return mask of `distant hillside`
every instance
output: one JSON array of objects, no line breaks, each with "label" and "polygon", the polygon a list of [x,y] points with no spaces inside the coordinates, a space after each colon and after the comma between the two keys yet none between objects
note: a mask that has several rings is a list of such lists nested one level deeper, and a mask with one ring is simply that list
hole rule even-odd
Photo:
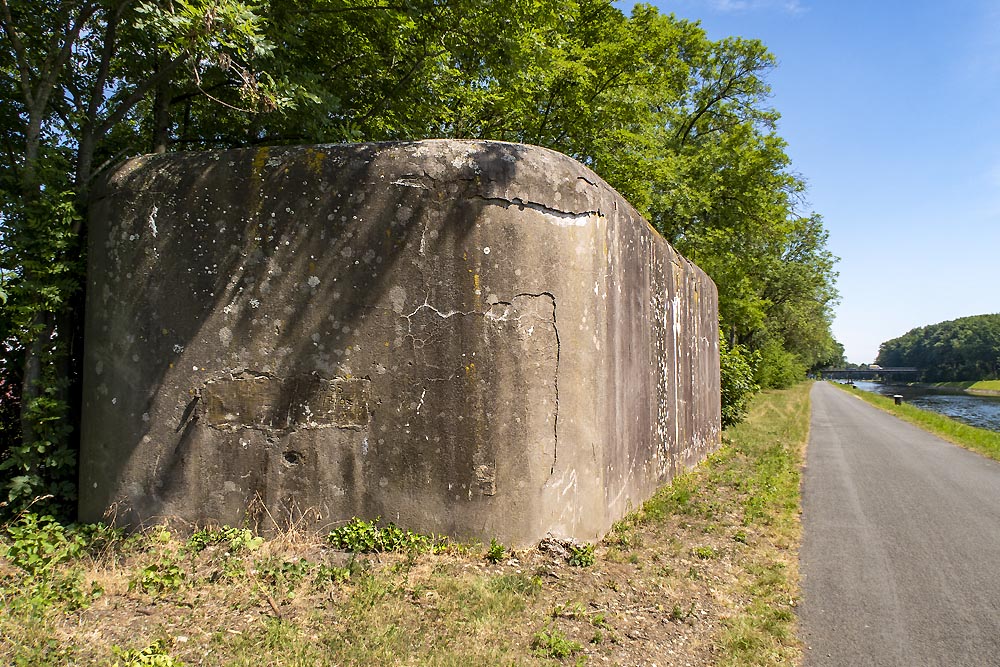
[{"label": "distant hillside", "polygon": [[884,367],[913,366],[924,370],[923,380],[931,382],[944,381],[966,381],[1000,379],[1000,314],[988,314],[961,318],[913,329],[902,336],[882,343],[875,363]]}]

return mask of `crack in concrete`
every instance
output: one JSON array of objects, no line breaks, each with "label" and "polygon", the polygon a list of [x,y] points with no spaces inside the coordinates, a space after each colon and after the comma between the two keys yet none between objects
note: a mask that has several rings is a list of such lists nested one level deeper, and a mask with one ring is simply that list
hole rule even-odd
[{"label": "crack in concrete", "polygon": [[558,430],[559,414],[559,378],[561,347],[561,342],[559,334],[557,315],[557,303],[554,293],[545,291],[538,293],[521,293],[514,296],[512,300],[524,296],[536,298],[547,297],[552,301],[552,324],[556,342],[556,365],[553,382],[554,386],[554,408],[553,433],[554,437],[552,465],[550,471],[550,476],[554,474],[556,464],[558,457],[559,434]]},{"label": "crack in concrete", "polygon": [[[556,361],[553,381],[554,395],[553,431],[554,440],[552,464],[550,470],[550,475],[554,474],[556,463],[558,458],[559,440],[559,376],[561,357],[561,341],[559,333],[557,315],[557,304],[555,295],[547,291],[535,293],[518,293],[512,296],[510,301],[498,301],[490,306],[489,310],[483,312],[452,310],[443,312],[431,305],[426,297],[423,303],[408,315],[399,315],[407,320],[407,337],[414,341],[419,341],[425,346],[427,341],[416,337],[412,332],[410,319],[423,309],[427,308],[443,319],[447,319],[457,315],[468,316],[481,316],[485,319],[491,319],[501,321],[508,321],[505,313],[500,317],[490,314],[495,306],[512,306],[515,300],[522,297],[539,298],[546,297],[552,302],[552,316],[551,320],[556,343]],[[513,319],[517,321],[532,314],[527,313]],[[432,378],[428,381],[439,381],[445,378]],[[457,376],[452,374],[448,380]]]},{"label": "crack in concrete", "polygon": [[443,312],[431,305],[429,303],[425,297],[425,301],[412,312],[406,315],[400,315],[409,322],[411,318],[417,314],[422,309],[426,308],[431,310],[441,318],[446,319],[458,315],[468,316],[469,315],[486,314],[475,311],[465,311],[455,310]]},{"label": "crack in concrete", "polygon": [[515,206],[521,209],[529,209],[540,213],[552,223],[562,227],[585,226],[594,218],[602,219],[606,217],[601,210],[594,210],[578,212],[566,211],[536,202],[529,201],[516,197],[509,199],[502,197],[488,197],[481,195],[475,195],[474,197],[490,203],[508,208]]}]

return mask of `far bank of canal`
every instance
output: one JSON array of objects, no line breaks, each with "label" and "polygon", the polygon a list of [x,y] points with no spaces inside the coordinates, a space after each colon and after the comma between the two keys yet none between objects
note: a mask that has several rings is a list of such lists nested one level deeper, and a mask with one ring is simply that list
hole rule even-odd
[{"label": "far bank of canal", "polygon": [[902,395],[904,401],[920,408],[934,411],[976,427],[1000,432],[1000,396],[990,396],[974,395],[919,386],[892,385],[865,381],[855,381],[855,386],[860,389],[887,396]]}]

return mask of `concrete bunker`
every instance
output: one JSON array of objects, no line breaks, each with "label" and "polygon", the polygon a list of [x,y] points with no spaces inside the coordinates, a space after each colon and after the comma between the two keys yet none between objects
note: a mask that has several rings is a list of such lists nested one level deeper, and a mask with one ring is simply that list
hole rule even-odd
[{"label": "concrete bunker", "polygon": [[552,534],[594,540],[678,472],[700,461],[720,440],[720,407],[716,288],[709,278],[661,239],[625,200],[583,165],[547,149],[506,143],[435,140],[423,142],[250,149],[140,157],[117,168],[96,192],[91,216],[81,464],[80,518],[134,524],[175,516],[191,522],[297,522],[320,531],[355,516],[386,518],[412,529],[523,545]]}]

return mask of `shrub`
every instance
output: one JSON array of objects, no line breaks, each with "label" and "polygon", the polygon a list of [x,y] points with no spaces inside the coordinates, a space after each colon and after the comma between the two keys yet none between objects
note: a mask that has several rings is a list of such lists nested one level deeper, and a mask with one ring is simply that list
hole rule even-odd
[{"label": "shrub", "polygon": [[804,380],[806,376],[806,367],[795,354],[784,349],[778,341],[771,340],[759,349],[760,360],[756,367],[755,380],[764,389],[778,389],[787,388],[800,381]]},{"label": "shrub", "polygon": [[720,339],[720,361],[722,404],[722,426],[725,428],[741,422],[746,416],[750,399],[761,389],[755,381],[759,356],[752,354],[744,347],[737,345],[730,350],[724,339]]}]

